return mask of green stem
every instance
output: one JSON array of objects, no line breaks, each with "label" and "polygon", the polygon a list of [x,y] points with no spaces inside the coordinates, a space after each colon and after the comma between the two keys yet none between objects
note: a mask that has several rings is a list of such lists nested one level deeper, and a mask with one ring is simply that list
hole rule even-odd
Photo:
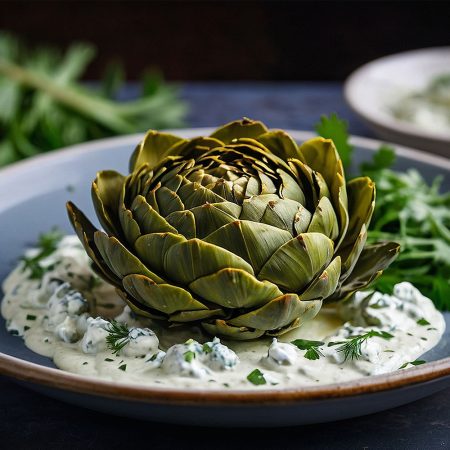
[{"label": "green stem", "polygon": [[32,72],[4,59],[0,58],[0,73],[13,80],[19,83],[42,91],[60,103],[79,112],[84,115],[92,118],[103,125],[114,130],[119,133],[130,133],[135,132],[133,125],[122,119],[116,110],[116,105],[108,101],[92,97],[87,94],[83,94],[67,86],[62,87],[53,83],[50,79]]}]

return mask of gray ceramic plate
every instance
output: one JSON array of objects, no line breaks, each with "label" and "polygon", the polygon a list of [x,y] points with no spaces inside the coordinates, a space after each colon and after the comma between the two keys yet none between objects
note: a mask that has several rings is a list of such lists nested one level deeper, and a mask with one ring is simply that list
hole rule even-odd
[{"label": "gray ceramic plate", "polygon": [[[2,319],[0,325],[0,372],[37,391],[72,404],[123,416],[182,424],[222,426],[277,426],[324,422],[372,413],[407,403],[432,394],[450,385],[450,345],[448,332],[437,347],[426,355],[427,364],[387,375],[375,376],[343,384],[282,391],[216,391],[160,389],[102,381],[57,370],[50,360],[28,350],[21,340],[7,333]],[[56,225],[71,233],[63,204],[71,198],[93,217],[90,196],[90,184],[98,169],[110,168],[126,172],[128,157],[141,137],[136,135],[88,143],[29,160],[0,171],[0,281],[10,271],[26,246],[35,242],[38,235]],[[450,160],[398,147],[398,168],[417,167],[429,179],[439,173],[444,175],[444,188],[450,191]],[[379,147],[380,142],[354,137],[358,161],[370,158],[372,152]],[[187,137],[204,134],[209,134],[211,130],[195,129],[174,131]],[[310,133],[291,132],[299,142],[311,137]],[[450,329],[450,315],[446,314],[447,324]]]}]

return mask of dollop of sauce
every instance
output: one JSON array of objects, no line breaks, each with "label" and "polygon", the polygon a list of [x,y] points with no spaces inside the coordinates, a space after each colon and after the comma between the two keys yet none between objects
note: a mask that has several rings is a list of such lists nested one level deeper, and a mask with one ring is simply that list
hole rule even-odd
[{"label": "dollop of sauce", "polygon": [[246,389],[279,389],[342,382],[411,367],[418,363],[417,358],[437,344],[445,329],[444,319],[430,300],[422,295],[412,284],[405,282],[396,285],[392,295],[375,292],[358,292],[350,300],[323,309],[313,321],[278,338],[266,338],[248,342],[223,342],[215,336],[212,340],[198,327],[179,327],[167,328],[149,319],[138,317],[119,298],[112,287],[100,280],[91,269],[88,257],[75,236],[67,236],[60,241],[56,250],[40,262],[45,269],[42,278],[34,279],[22,261],[3,282],[4,296],[1,307],[8,331],[22,337],[29,349],[53,359],[56,366],[66,371],[109,380],[175,388]]}]

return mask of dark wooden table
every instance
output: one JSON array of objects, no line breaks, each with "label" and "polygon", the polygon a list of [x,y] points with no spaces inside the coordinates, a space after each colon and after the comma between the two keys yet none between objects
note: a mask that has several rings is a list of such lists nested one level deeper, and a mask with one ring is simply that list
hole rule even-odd
[{"label": "dark wooden table", "polygon": [[[273,429],[243,429],[239,430],[185,427],[144,422],[106,415],[68,405],[39,395],[25,389],[4,378],[0,378],[0,448],[7,449],[37,448],[48,449],[129,449],[133,444],[152,449],[278,449],[294,448],[333,449],[424,449],[428,450],[450,448],[450,388],[433,396],[399,408],[359,418],[325,424]],[[183,86],[183,95],[191,105],[189,126],[215,126],[243,116],[262,120],[271,127],[311,130],[323,112],[335,112],[350,121],[350,129],[353,134],[372,136],[368,129],[356,118],[344,103],[341,84],[335,83],[257,84],[253,83],[225,84],[190,84]],[[132,95],[132,88],[125,94]]]}]

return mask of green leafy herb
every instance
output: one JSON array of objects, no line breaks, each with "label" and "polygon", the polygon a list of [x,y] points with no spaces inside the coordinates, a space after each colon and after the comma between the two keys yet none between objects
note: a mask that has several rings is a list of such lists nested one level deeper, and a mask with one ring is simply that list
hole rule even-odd
[{"label": "green leafy herb", "polygon": [[31,321],[35,321],[37,317],[38,316],[29,314],[26,316],[26,320]]},{"label": "green leafy herb", "polygon": [[32,257],[23,256],[22,260],[24,263],[25,269],[30,269],[30,278],[34,279],[38,279],[42,278],[46,271],[50,270],[52,266],[44,267],[41,264],[42,260],[49,256],[56,250],[59,243],[63,236],[62,232],[55,228],[52,229],[52,230],[39,236],[37,246],[37,254]]},{"label": "green leafy herb", "polygon": [[184,353],[184,357],[185,361],[189,363],[192,362],[193,358],[194,360],[196,356],[195,352],[191,351],[187,351]]},{"label": "green leafy herb", "polygon": [[207,354],[212,352],[212,348],[206,343],[202,346],[203,352]]},{"label": "green leafy herb", "polygon": [[306,350],[304,357],[310,360],[316,360],[323,356],[322,352],[317,348],[325,344],[321,341],[316,341],[301,339],[297,339],[290,342],[301,350]]},{"label": "green leafy herb", "polygon": [[105,358],[104,361],[108,362],[112,362],[115,360],[110,358]]},{"label": "green leafy herb", "polygon": [[365,334],[354,336],[350,336],[347,341],[337,348],[337,351],[344,354],[344,361],[350,360],[358,359],[362,357],[362,344],[369,339],[375,337],[379,337],[388,340],[394,337],[393,335],[389,333],[384,331],[379,331],[371,330]]},{"label": "green leafy herb", "polygon": [[424,326],[430,325],[430,321],[429,323],[426,319],[422,318],[416,321],[418,322],[415,322],[419,325]]},{"label": "green leafy herb", "polygon": [[354,148],[349,142],[348,125],[347,121],[340,119],[337,114],[332,113],[328,116],[325,115],[321,116],[320,122],[315,127],[316,132],[321,136],[328,139],[332,139],[338,151],[344,166],[346,167],[350,165]]},{"label": "green leafy herb", "polygon": [[128,365],[124,364],[118,367],[118,368],[123,371],[126,371],[127,366]]},{"label": "green leafy herb", "polygon": [[414,360],[416,361],[407,362],[402,365],[399,369],[402,369],[408,366],[408,365],[412,365],[415,366],[424,364],[427,362],[424,360]]},{"label": "green leafy herb", "polygon": [[[373,156],[371,161],[364,162],[361,166],[359,175],[369,176],[375,181],[377,189],[377,200],[368,235],[368,244],[380,241],[397,241],[401,246],[401,251],[398,257],[373,284],[373,288],[385,293],[392,293],[394,285],[405,280],[414,280],[414,284],[423,294],[432,299],[438,309],[450,311],[450,192],[441,193],[442,177],[437,176],[431,184],[427,183],[419,172],[415,169],[399,172],[392,169],[395,159],[395,150],[384,144]],[[333,114],[329,117],[323,117],[321,123],[317,125],[316,130],[322,136],[334,139],[337,149],[344,161],[351,159],[352,153],[349,149],[347,128],[346,123]]]},{"label": "green leafy herb", "polygon": [[177,90],[163,82],[161,75],[156,72],[143,74],[141,96],[135,100],[124,102],[115,101],[123,82],[123,68],[119,65],[109,68],[97,89],[89,88],[79,80],[96,54],[93,46],[81,43],[75,44],[62,53],[53,48],[26,49],[16,37],[3,32],[0,35],[0,102],[2,106],[0,112],[0,166],[40,153],[93,139],[142,131],[152,128],[168,128],[182,125],[186,110],[185,104],[179,100]]},{"label": "green leafy herb", "polygon": [[258,369],[254,369],[247,377],[247,380],[251,382],[252,384],[257,385],[263,385],[267,383],[263,373]]},{"label": "green leafy herb", "polygon": [[122,349],[130,340],[129,335],[129,329],[126,324],[120,323],[114,320],[110,322],[107,330],[109,334],[106,338],[107,347],[112,350],[113,354],[118,354]]}]

